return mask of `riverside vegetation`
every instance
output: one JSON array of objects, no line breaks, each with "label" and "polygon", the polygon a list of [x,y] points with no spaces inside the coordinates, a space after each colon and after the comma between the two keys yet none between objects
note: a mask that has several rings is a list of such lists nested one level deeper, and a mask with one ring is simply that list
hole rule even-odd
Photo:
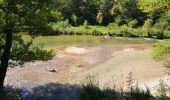
[{"label": "riverside vegetation", "polygon": [[[105,36],[105,35],[115,37],[142,37],[149,38],[162,39],[164,40],[156,43],[153,51],[152,56],[155,60],[160,60],[164,59],[168,61],[165,65],[166,69],[169,74],[170,62],[169,64],[170,44],[170,0],[48,0],[48,2],[45,0],[31,0],[29,3],[25,0],[21,1],[17,0],[16,1],[10,0],[0,0],[0,31],[1,35],[0,40],[0,54],[1,58],[0,77],[0,87],[1,97],[4,98],[3,86],[4,80],[8,66],[9,66],[10,60],[15,61],[19,61],[19,65],[29,61],[41,60],[46,61],[52,59],[54,55],[53,51],[44,50],[36,45],[34,45],[33,40],[25,41],[20,37],[15,34],[22,32],[26,32],[26,34],[35,37],[40,35],[44,36],[65,35],[86,35]],[[112,89],[107,88],[102,90],[96,84],[89,80],[86,85],[82,85],[82,88],[80,94],[80,99],[84,100],[83,97],[87,100],[108,100],[113,99],[124,100],[146,100],[152,98],[157,98],[150,95],[149,91],[145,91],[141,90],[137,87],[131,88],[131,91],[124,91]],[[162,82],[160,82],[160,94],[158,100],[169,100],[165,92],[168,92],[166,85]],[[17,91],[11,93],[7,93],[7,97],[13,95],[19,96]],[[83,43],[88,43],[92,41],[97,37],[89,36],[92,38],[87,40]],[[102,41],[107,42],[107,40],[101,39],[93,42],[97,43]],[[65,44],[61,42],[57,44]],[[79,43],[82,40],[78,40]],[[67,43],[70,41],[64,41]]]}]

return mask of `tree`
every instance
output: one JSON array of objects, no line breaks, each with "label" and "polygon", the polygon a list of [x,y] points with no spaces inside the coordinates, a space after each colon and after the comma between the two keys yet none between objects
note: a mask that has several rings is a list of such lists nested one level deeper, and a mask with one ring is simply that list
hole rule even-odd
[{"label": "tree", "polygon": [[99,5],[98,2],[100,1],[96,0],[98,1],[94,0],[58,0],[58,5],[57,9],[61,12],[65,19],[69,19],[69,23],[70,21],[73,25],[75,23],[72,20],[72,14],[75,14],[79,19],[77,23],[78,25],[83,24],[84,20],[86,20],[91,24],[96,24],[96,15],[99,9]]},{"label": "tree", "polygon": [[158,16],[162,13],[166,12],[166,11],[170,10],[170,0],[138,0],[138,5],[139,9],[140,9],[144,12],[148,14],[149,16],[153,18]]},{"label": "tree", "polygon": [[[111,10],[111,14],[116,18],[117,17],[121,18],[123,22],[126,22],[133,20],[131,19],[136,19],[139,23],[139,24],[143,23],[143,20],[145,16],[146,15],[142,13],[140,9],[138,9],[137,2],[137,0],[115,0],[115,1]],[[126,23],[122,23],[124,24]]]},{"label": "tree", "polygon": [[52,12],[55,11],[54,6],[55,8],[56,1],[54,0],[47,0],[49,1],[43,0],[0,0],[0,16],[1,14],[0,21],[0,32],[4,35],[5,35],[6,40],[5,41],[5,45],[3,51],[1,62],[0,71],[0,92],[4,91],[3,90],[3,85],[7,70],[8,66],[9,59],[10,55],[11,45],[12,47],[13,34],[15,31],[15,33],[24,31],[25,32],[29,32],[29,34],[35,34],[40,33],[49,32],[50,28],[48,25],[49,21],[50,22],[48,18],[51,16],[53,16]]}]

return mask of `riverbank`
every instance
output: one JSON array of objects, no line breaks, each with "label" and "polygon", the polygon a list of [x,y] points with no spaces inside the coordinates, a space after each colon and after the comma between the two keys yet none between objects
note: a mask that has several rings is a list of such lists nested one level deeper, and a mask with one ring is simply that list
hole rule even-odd
[{"label": "riverbank", "polygon": [[[99,82],[101,87],[109,82],[114,80],[116,82],[113,84],[118,84],[124,87],[129,72],[132,72],[134,77],[134,82],[139,82],[142,86],[143,84],[148,85],[151,87],[155,87],[159,82],[161,78],[166,76],[164,68],[162,66],[163,62],[157,62],[151,59],[150,54],[152,50],[152,46],[149,44],[102,44],[98,45],[80,45],[78,46],[74,45],[58,47],[54,49],[58,53],[55,58],[47,62],[43,62],[35,61],[37,62],[28,63],[23,67],[8,68],[7,76],[5,82],[6,85],[12,86],[18,88],[23,88],[33,93],[44,92],[41,90],[36,90],[32,89],[40,86],[44,86],[52,83],[57,84],[61,84],[65,85],[67,84],[76,85],[80,85],[81,80],[83,80],[86,76],[91,75],[95,75]],[[156,80],[155,84],[151,84],[152,80]],[[53,89],[50,93],[56,92]],[[59,92],[60,95],[64,94]],[[65,90],[66,94],[65,95],[68,93]]]}]

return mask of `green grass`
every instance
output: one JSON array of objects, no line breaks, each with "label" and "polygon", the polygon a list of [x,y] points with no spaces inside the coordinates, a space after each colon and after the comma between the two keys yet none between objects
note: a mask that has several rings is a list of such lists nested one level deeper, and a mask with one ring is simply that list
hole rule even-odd
[{"label": "green grass", "polygon": [[[35,38],[33,43],[35,44],[33,45],[37,45],[42,47],[46,49],[52,49],[57,47],[57,46],[74,45],[84,45],[88,44],[92,45],[103,44],[149,44],[153,43],[153,42],[145,40],[141,38],[120,38],[106,39],[102,36],[83,35],[63,35],[59,36],[39,36]],[[32,38],[28,35],[22,35],[22,38],[26,41],[31,39]]]}]

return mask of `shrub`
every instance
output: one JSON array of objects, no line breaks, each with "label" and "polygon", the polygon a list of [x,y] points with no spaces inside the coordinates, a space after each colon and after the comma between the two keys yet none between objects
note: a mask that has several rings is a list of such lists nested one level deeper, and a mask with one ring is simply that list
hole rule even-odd
[{"label": "shrub", "polygon": [[87,29],[89,24],[87,20],[85,20],[83,24],[83,26],[86,30]]},{"label": "shrub", "polygon": [[134,27],[132,31],[131,31],[135,36],[142,37],[144,33],[142,29],[143,28],[138,27],[140,28],[135,29]]},{"label": "shrub", "polygon": [[170,23],[163,21],[159,21],[161,22],[157,22],[154,26],[155,27],[158,29],[163,30],[167,30],[168,28],[169,25],[170,27]]},{"label": "shrub", "polygon": [[109,27],[111,29],[118,29],[119,27],[119,25],[115,23],[111,23],[106,27]]},{"label": "shrub", "polygon": [[151,32],[150,34],[150,30],[151,26],[152,28],[153,20],[149,19],[147,19],[142,27],[144,33],[143,36],[146,37],[152,37]]},{"label": "shrub", "polygon": [[75,25],[76,27],[77,25],[78,17],[74,14],[76,13],[73,13],[71,18]]},{"label": "shrub", "polygon": [[115,19],[115,23],[118,25],[120,25],[125,24],[125,23],[121,16],[117,16]]},{"label": "shrub", "polygon": [[56,23],[50,23],[50,26],[54,29],[52,30],[57,30],[59,28],[66,28],[70,26],[68,20],[67,18],[67,20],[58,22]]},{"label": "shrub", "polygon": [[[31,40],[26,42],[20,37],[22,36],[14,36],[14,40],[12,46],[10,57],[11,60],[16,61],[20,61],[19,65],[20,64],[24,64],[22,63],[30,61],[39,60],[46,61],[52,59],[54,57],[54,53],[51,51],[44,50],[38,47],[31,45],[33,44],[33,40]],[[0,54],[2,55],[2,51]],[[3,43],[2,45],[4,45]]]},{"label": "shrub", "polygon": [[155,36],[156,36],[157,39],[164,39],[165,37],[162,30],[161,30],[157,28],[153,27],[149,29],[150,35]]},{"label": "shrub", "polygon": [[122,35],[126,37],[127,36],[129,36],[128,28],[127,25],[122,25],[119,29]]},{"label": "shrub", "polygon": [[163,40],[165,41],[157,42],[153,50],[152,54],[152,58],[156,60],[160,60],[166,57],[168,53],[169,55],[170,51],[170,40]]},{"label": "shrub", "polygon": [[120,33],[118,33],[123,35],[121,36],[128,37],[135,37],[140,36],[133,33],[134,28],[131,28],[126,25],[123,25],[119,27]]},{"label": "shrub", "polygon": [[98,31],[99,30],[94,29],[91,34],[92,35],[100,35],[98,36],[103,35],[102,32]]},{"label": "shrub", "polygon": [[144,24],[143,27],[146,28],[151,28],[153,23],[153,20],[151,19],[147,19]]},{"label": "shrub", "polygon": [[131,21],[128,23],[128,26],[132,28],[136,28],[136,27],[138,23],[138,21],[136,19]]},{"label": "shrub", "polygon": [[97,20],[97,22],[101,25],[103,22],[103,17],[99,17]]},{"label": "shrub", "polygon": [[166,38],[170,38],[170,29],[168,32],[168,30],[164,30],[166,31],[163,31],[163,33]]}]

